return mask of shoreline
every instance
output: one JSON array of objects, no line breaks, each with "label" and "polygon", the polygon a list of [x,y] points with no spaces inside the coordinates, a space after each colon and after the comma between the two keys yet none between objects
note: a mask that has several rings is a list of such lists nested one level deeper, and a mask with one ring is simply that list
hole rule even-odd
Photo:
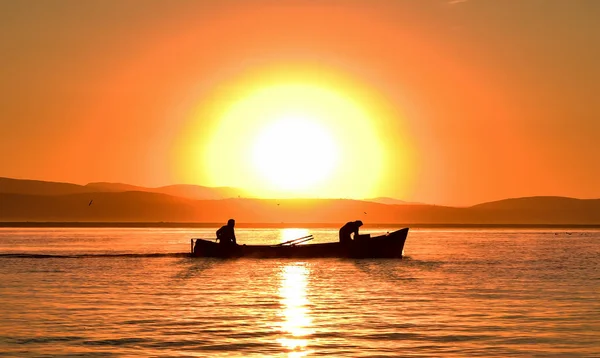
[{"label": "shoreline", "polygon": [[[0,228],[213,228],[222,226],[223,223],[168,222],[0,222]],[[466,223],[462,224],[450,223],[373,223],[365,224],[362,228],[376,228],[380,227],[393,228],[437,228],[441,229],[448,228],[493,228],[542,229],[546,228],[551,229],[557,228],[584,229],[600,229],[600,224],[480,224]],[[343,223],[236,223],[237,228],[337,228]]]}]

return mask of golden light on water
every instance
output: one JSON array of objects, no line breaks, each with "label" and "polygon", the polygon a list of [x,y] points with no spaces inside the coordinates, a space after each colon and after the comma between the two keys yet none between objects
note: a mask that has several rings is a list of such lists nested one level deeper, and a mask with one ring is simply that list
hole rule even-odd
[{"label": "golden light on water", "polygon": [[296,239],[307,236],[310,234],[308,229],[296,228],[286,228],[280,230],[281,242],[284,242]]},{"label": "golden light on water", "polygon": [[279,291],[280,298],[280,302],[283,308],[280,314],[282,320],[278,328],[283,336],[277,341],[289,351],[287,356],[294,357],[302,357],[312,352],[307,348],[309,343],[308,339],[313,332],[312,326],[312,321],[308,307],[309,301],[307,297],[307,284],[310,271],[306,265],[299,264],[283,266],[281,273],[281,283]]}]

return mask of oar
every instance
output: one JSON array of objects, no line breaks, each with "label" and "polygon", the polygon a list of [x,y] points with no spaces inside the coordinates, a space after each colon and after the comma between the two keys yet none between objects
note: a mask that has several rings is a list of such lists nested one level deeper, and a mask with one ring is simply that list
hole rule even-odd
[{"label": "oar", "polygon": [[306,236],[287,241],[276,245],[274,246],[280,246],[289,245],[301,240],[303,240],[312,237],[312,234]]},{"label": "oar", "polygon": [[273,246],[281,246],[290,244],[299,240],[307,239],[308,238],[314,236],[312,235],[313,234],[302,237],[291,240],[275,245]]},{"label": "oar", "polygon": [[302,243],[310,241],[314,239],[314,237],[310,237],[308,238],[294,242],[288,246],[295,246]]}]

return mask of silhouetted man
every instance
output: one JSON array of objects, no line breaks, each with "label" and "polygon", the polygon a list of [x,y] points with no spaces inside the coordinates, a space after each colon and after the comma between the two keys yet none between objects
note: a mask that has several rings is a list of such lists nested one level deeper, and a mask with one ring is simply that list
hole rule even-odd
[{"label": "silhouetted man", "polygon": [[344,225],[339,231],[339,238],[340,242],[345,244],[348,243],[352,242],[352,236],[351,236],[353,233],[355,238],[358,235],[359,227],[363,225],[362,221],[358,220],[357,221],[349,222]]},{"label": "silhouetted man", "polygon": [[221,228],[216,231],[217,239],[221,244],[230,245],[237,245],[234,229],[235,223],[235,219],[229,219],[226,225],[222,226]]}]

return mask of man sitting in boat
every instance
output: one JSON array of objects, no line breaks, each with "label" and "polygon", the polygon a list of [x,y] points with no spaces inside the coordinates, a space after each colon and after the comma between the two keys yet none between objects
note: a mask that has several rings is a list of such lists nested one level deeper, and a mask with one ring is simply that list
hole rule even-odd
[{"label": "man sitting in boat", "polygon": [[226,245],[237,245],[234,229],[235,223],[235,219],[229,219],[226,225],[222,226],[221,228],[216,231],[217,239],[221,244]]},{"label": "man sitting in boat", "polygon": [[349,222],[340,228],[339,233],[339,238],[340,242],[344,244],[352,242],[352,234],[354,234],[355,239],[358,235],[359,227],[363,225],[362,221],[358,220],[357,221]]}]

